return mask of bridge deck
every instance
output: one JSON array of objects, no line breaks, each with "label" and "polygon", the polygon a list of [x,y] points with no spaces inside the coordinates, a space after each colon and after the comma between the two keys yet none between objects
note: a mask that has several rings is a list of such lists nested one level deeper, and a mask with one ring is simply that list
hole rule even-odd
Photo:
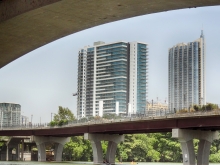
[{"label": "bridge deck", "polygon": [[145,133],[166,132],[170,132],[174,128],[188,129],[211,130],[220,130],[220,111],[211,111],[213,112],[201,113],[191,113],[171,115],[158,117],[147,117],[129,118],[113,120],[102,120],[90,122],[69,124],[61,127],[44,127],[30,128],[32,127],[26,128],[3,128],[0,132],[0,136],[29,136],[33,135],[40,136],[75,136],[82,135],[85,133],[95,133],[118,134],[122,134]]}]

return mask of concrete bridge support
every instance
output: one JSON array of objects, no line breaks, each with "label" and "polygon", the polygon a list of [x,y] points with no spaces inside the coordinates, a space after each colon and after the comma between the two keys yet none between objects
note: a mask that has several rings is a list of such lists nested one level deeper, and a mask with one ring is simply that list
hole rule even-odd
[{"label": "concrete bridge support", "polygon": [[96,164],[103,164],[103,153],[101,145],[101,141],[104,140],[104,141],[108,141],[108,146],[106,156],[106,161],[110,163],[111,164],[115,164],[115,157],[117,146],[118,143],[124,141],[124,135],[119,135],[113,134],[115,135],[101,134],[93,134],[85,133],[84,135],[84,139],[89,140],[90,140],[91,144],[92,144],[93,154],[93,163]]},{"label": "concrete bridge support", "polygon": [[183,155],[183,165],[195,165],[195,160],[196,160],[194,148],[193,139],[199,139],[199,145],[197,159],[197,165],[207,165],[209,164],[209,160],[210,148],[212,141],[218,138],[218,132],[216,131],[205,131],[195,130],[177,129],[173,129],[172,132],[172,136],[173,138],[177,138],[181,144],[182,151]]},{"label": "concrete bridge support", "polygon": [[[11,137],[10,138],[6,144],[7,148],[6,149],[6,161],[18,160],[22,160],[23,162],[23,154],[24,150],[23,149],[24,143],[24,139],[21,138]],[[22,144],[21,147],[22,147],[21,150],[21,159],[20,156],[20,143]],[[16,154],[12,154],[12,150],[15,149]]]},{"label": "concrete bridge support", "polygon": [[46,151],[45,144],[49,142],[53,142],[55,143],[54,158],[55,161],[62,161],[62,155],[63,147],[65,143],[70,141],[70,137],[51,137],[37,136],[33,136],[33,141],[35,141],[38,149],[38,161],[46,161]]}]

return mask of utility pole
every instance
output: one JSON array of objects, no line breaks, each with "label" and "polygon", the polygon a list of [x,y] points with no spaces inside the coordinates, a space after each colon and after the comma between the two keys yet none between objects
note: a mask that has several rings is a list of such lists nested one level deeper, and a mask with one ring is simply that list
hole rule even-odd
[{"label": "utility pole", "polygon": [[31,115],[31,126],[32,128],[32,123],[33,115]]}]

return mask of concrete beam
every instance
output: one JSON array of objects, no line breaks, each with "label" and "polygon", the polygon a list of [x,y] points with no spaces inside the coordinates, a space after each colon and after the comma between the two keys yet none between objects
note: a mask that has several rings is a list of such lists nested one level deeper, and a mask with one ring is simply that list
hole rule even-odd
[{"label": "concrete beam", "polygon": [[97,134],[85,133],[84,135],[84,139],[88,140],[99,141],[111,141],[116,143],[123,142],[124,140],[124,135],[110,134]]},{"label": "concrete beam", "polygon": [[32,138],[35,143],[36,141],[36,144],[39,144],[47,142],[51,142],[58,143],[63,145],[68,142],[70,141],[70,137],[56,137],[48,136],[50,137],[46,136],[48,137],[44,136],[31,136],[34,138]]},{"label": "concrete beam", "polygon": [[172,137],[174,138],[178,138],[181,142],[181,140],[188,141],[192,139],[203,139],[208,141],[211,142],[216,139],[218,139],[218,134],[220,134],[216,131],[206,131],[196,130],[180,129],[172,129]]}]

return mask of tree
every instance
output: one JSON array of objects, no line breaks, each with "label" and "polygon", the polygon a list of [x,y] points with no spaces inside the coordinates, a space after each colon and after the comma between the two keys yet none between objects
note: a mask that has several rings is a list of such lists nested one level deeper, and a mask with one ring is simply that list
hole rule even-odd
[{"label": "tree", "polygon": [[105,114],[104,113],[103,118],[108,119],[117,119],[121,117],[119,116],[118,116],[115,114]]},{"label": "tree", "polygon": [[69,122],[76,120],[73,113],[68,108],[64,108],[61,106],[59,106],[58,113],[59,114],[55,114],[53,120],[54,121],[51,121],[50,125],[53,126],[57,125],[60,126],[67,124]]},{"label": "tree", "polygon": [[0,136],[0,148],[1,148],[5,145],[9,138],[8,136]]},{"label": "tree", "polygon": [[84,140],[82,136],[78,136],[76,137],[71,137],[71,138],[70,142],[66,143],[64,146],[63,155],[65,160],[74,160],[87,161],[91,161],[92,159],[92,147],[89,141],[88,140]]},{"label": "tree", "polygon": [[216,104],[209,103],[206,105],[204,105],[206,110],[211,110],[218,109],[218,105]]},{"label": "tree", "polygon": [[199,111],[200,109],[201,108],[197,105],[194,105],[193,107],[195,111]]}]

